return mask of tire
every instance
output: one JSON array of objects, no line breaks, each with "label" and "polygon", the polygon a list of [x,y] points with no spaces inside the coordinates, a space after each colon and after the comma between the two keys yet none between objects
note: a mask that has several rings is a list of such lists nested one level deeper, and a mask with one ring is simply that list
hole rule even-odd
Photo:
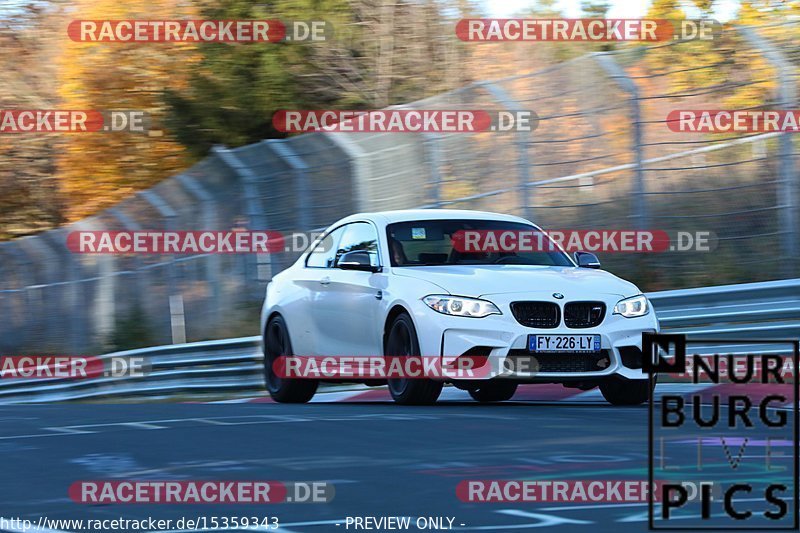
[{"label": "tire", "polygon": [[475,400],[482,403],[497,402],[510,400],[514,395],[517,389],[518,383],[506,380],[493,380],[478,388],[469,391],[470,396]]},{"label": "tire", "polygon": [[638,380],[631,380],[616,376],[608,379],[601,383],[599,388],[603,396],[610,404],[618,406],[628,406],[639,405],[649,400],[651,392],[648,379]]},{"label": "tire", "polygon": [[[393,378],[387,380],[390,393],[395,402],[402,405],[429,405],[436,403],[444,383],[426,379]],[[385,354],[391,356],[420,356],[420,349],[418,339],[414,325],[409,315],[404,313],[397,316],[390,326],[386,341]]]},{"label": "tire", "polygon": [[272,399],[280,403],[305,403],[311,400],[317,389],[318,381],[305,379],[287,379],[277,376],[273,368],[274,361],[280,356],[293,355],[289,334],[284,319],[279,315],[270,320],[265,329],[263,346],[264,352],[264,363],[265,385]]}]

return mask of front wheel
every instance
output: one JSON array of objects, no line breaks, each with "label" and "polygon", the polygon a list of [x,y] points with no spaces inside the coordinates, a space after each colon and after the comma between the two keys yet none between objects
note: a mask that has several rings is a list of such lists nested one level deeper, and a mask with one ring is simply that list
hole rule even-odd
[{"label": "front wheel", "polygon": [[488,382],[478,388],[469,391],[470,396],[475,400],[484,403],[510,400],[516,392],[518,384],[512,381],[502,380],[497,380]]},{"label": "front wheel", "polygon": [[[390,393],[396,403],[404,405],[427,405],[435,403],[441,392],[444,383],[426,379],[393,378],[387,380]],[[387,337],[385,354],[389,356],[420,356],[420,348],[415,328],[410,316],[404,313],[398,316],[391,325]]]},{"label": "front wheel", "polygon": [[318,384],[317,380],[301,379],[288,379],[279,377],[273,366],[277,357],[293,355],[289,334],[284,319],[280,316],[276,316],[269,321],[264,334],[264,370],[266,387],[270,395],[278,403],[305,403],[311,400],[317,389]]},{"label": "front wheel", "polygon": [[617,376],[613,376],[600,384],[600,390],[604,398],[612,405],[624,406],[639,405],[649,400],[651,392],[649,379],[635,380],[627,379]]}]

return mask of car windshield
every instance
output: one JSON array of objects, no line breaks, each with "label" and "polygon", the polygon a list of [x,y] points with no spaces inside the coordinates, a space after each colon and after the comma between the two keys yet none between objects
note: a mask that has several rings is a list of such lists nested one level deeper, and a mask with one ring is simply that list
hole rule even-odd
[{"label": "car windshield", "polygon": [[[556,248],[541,230],[528,224],[495,220],[446,219],[442,220],[422,220],[396,223],[386,226],[392,266],[473,265],[504,264],[554,266],[575,266],[566,254]],[[506,239],[499,238],[504,235],[510,237]],[[528,243],[521,247],[521,242]]]}]

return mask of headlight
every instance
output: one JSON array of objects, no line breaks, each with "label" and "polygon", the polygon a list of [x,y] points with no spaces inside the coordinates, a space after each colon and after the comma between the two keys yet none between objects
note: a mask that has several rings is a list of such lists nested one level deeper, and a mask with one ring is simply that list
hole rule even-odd
[{"label": "headlight", "polygon": [[498,308],[491,302],[485,300],[452,296],[444,295],[430,295],[423,298],[424,303],[434,310],[440,313],[455,316],[482,318],[494,314],[502,314]]},{"label": "headlight", "polygon": [[644,295],[639,295],[633,297],[627,298],[620,301],[614,306],[613,314],[618,314],[628,318],[640,317],[646,315],[649,311],[649,303],[647,299]]}]

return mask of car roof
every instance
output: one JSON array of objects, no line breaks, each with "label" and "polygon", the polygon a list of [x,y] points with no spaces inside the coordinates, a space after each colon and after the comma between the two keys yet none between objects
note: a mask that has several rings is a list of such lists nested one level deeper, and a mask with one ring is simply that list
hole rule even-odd
[{"label": "car roof", "polygon": [[388,224],[399,222],[419,220],[475,219],[484,220],[497,220],[529,223],[526,219],[511,215],[484,211],[450,209],[410,209],[406,210],[396,210],[377,212],[368,212],[355,214],[340,220],[337,224],[345,223],[354,220],[371,220],[377,223]]}]

